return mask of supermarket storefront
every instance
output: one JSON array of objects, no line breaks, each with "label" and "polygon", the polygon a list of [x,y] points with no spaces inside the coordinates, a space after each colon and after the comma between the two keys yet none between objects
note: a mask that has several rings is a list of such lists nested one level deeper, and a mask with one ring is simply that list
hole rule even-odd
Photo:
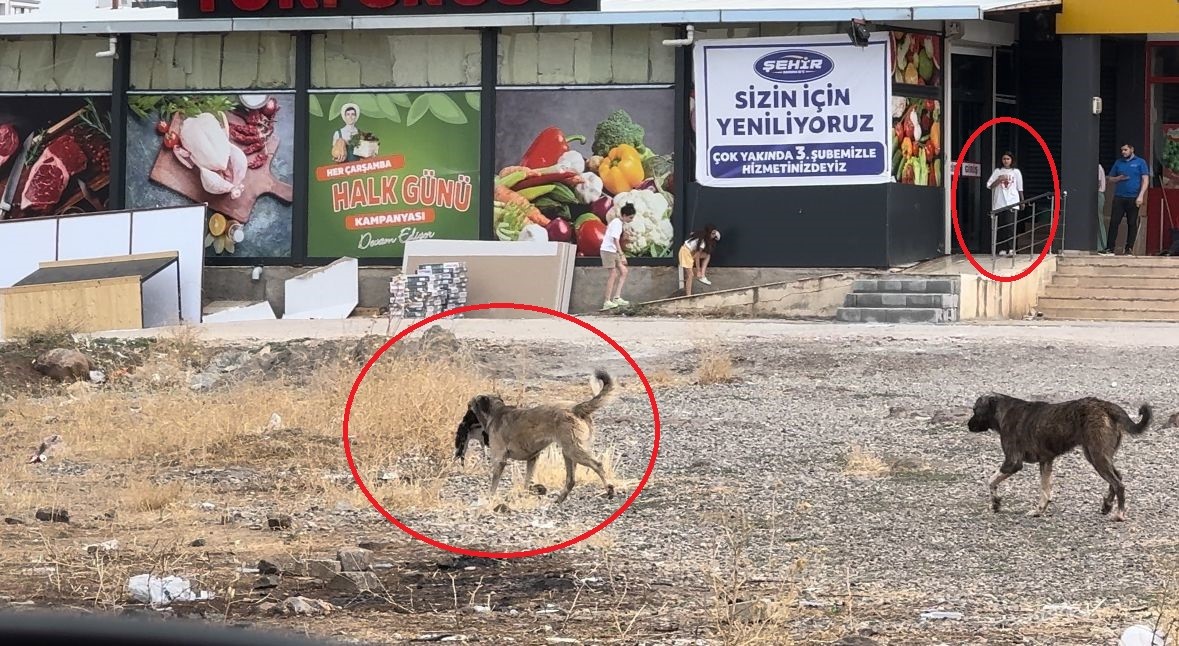
[{"label": "supermarket storefront", "polygon": [[[1179,229],[1179,3],[1174,0],[1137,0],[1131,3],[1111,3],[1098,0],[1065,0],[1055,23],[1067,65],[1062,66],[1064,96],[1062,125],[1071,135],[1062,142],[1062,183],[1070,192],[1071,220],[1067,231],[1073,248],[1096,249],[1098,224],[1096,199],[1097,177],[1091,170],[1094,162],[1100,162],[1108,173],[1121,145],[1130,144],[1151,169],[1151,179],[1140,215],[1136,253],[1154,254],[1171,246],[1172,229]],[[1093,97],[1101,97],[1103,115],[1094,115]],[[1107,224],[1110,206],[1108,198],[1101,224]],[[1088,196],[1083,200],[1072,200],[1072,194]],[[1103,114],[1112,110],[1115,114],[1107,120]],[[1112,183],[1106,193],[1112,195]]]},{"label": "supermarket storefront", "polygon": [[[206,231],[208,265],[318,264],[348,254],[367,264],[399,264],[403,242],[421,237],[512,239],[536,223],[552,238],[575,241],[586,257],[579,264],[596,264],[596,239],[623,202],[641,204],[644,226],[627,239],[634,265],[672,265],[675,248],[689,230],[712,222],[726,233],[714,265],[734,267],[889,267],[948,253],[948,160],[953,156],[955,93],[989,106],[996,88],[992,77],[974,73],[970,57],[990,59],[1014,37],[1009,24],[981,18],[1002,2],[867,1],[855,10],[781,3],[770,9],[729,10],[703,1],[686,10],[667,0],[576,0],[393,2],[370,0],[332,3],[253,0],[192,0],[178,19],[175,9],[123,10],[73,19],[28,18],[0,23],[0,113],[18,143],[36,132],[73,136],[87,162],[62,185],[33,194],[32,168],[44,150],[7,153],[0,180],[22,159],[15,217],[208,202],[214,211]],[[810,77],[790,76],[792,62],[772,54],[792,50],[812,54]],[[867,41],[847,29],[859,17],[867,20]]]}]

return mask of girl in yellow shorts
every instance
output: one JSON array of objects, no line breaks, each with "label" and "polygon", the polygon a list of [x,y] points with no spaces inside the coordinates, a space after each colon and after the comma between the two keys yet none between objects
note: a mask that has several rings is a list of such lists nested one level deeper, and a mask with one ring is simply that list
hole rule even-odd
[{"label": "girl in yellow shorts", "polygon": [[719,231],[711,225],[706,225],[704,229],[690,233],[680,248],[678,255],[678,264],[682,270],[680,278],[686,295],[691,295],[693,274],[704,284],[711,285],[705,274],[710,258],[721,235]]}]

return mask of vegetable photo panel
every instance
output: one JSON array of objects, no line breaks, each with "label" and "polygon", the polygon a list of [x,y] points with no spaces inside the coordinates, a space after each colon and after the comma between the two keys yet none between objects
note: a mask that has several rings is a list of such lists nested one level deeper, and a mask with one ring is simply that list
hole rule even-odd
[{"label": "vegetable photo panel", "polygon": [[202,95],[135,95],[128,98],[127,139],[127,199],[129,208],[156,208],[208,203],[210,211],[203,240],[208,257],[290,257],[292,240],[294,94],[252,94]]},{"label": "vegetable photo panel", "polygon": [[576,244],[578,257],[598,257],[605,226],[625,204],[634,204],[637,218],[623,229],[623,250],[629,257],[671,257],[674,232],[671,219],[673,202],[674,91],[664,88],[512,89],[497,91],[496,164],[493,223],[496,239],[507,241],[545,239]]}]

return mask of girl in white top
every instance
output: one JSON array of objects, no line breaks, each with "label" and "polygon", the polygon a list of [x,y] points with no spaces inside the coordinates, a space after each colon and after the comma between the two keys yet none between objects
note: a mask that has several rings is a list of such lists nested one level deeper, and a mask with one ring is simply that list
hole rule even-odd
[{"label": "girl in white top", "polygon": [[720,232],[710,224],[701,231],[695,231],[689,234],[679,251],[678,257],[681,274],[680,280],[688,296],[692,295],[692,286],[693,272],[699,281],[707,285],[711,284],[705,274],[708,263],[717,243],[721,237]]},{"label": "girl in white top", "polygon": [[1019,169],[1014,167],[1014,158],[1011,152],[1007,151],[1001,156],[1001,166],[995,168],[986,185],[992,192],[992,210],[1012,207],[999,216],[999,226],[997,237],[1000,242],[999,247],[1009,247],[1000,251],[1000,255],[1007,255],[1014,246],[1016,230],[1013,225],[1015,212],[1019,210],[1017,204],[1023,200],[1023,186],[1022,175]]}]

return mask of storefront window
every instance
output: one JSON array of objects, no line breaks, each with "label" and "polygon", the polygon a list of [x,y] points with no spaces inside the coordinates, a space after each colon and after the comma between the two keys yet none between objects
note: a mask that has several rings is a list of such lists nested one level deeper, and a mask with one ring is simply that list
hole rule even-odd
[{"label": "storefront window", "polygon": [[211,210],[203,239],[208,257],[236,259],[290,257],[292,244],[294,141],[294,36],[280,32],[238,32],[226,34],[175,34],[132,36],[126,143],[126,196],[128,208],[156,208],[208,203]]},{"label": "storefront window", "polygon": [[279,32],[235,32],[226,34],[179,34],[133,35],[131,41],[130,86],[132,90],[178,90],[263,89],[272,90],[293,88],[294,38],[291,34]]},{"label": "storefront window", "polygon": [[463,29],[447,30],[369,30],[335,31],[313,35],[311,39],[311,87],[316,88],[374,88],[478,87],[481,82],[481,37],[478,31]]},{"label": "storefront window", "polygon": [[1162,77],[1179,78],[1179,45],[1152,46],[1153,53],[1152,58],[1151,77]]},{"label": "storefront window", "polygon": [[109,39],[104,36],[57,35],[53,36],[33,36],[0,39],[0,60],[6,61],[0,68],[0,92],[81,92],[110,93],[112,86],[112,58],[99,58],[94,55],[109,48]]},{"label": "storefront window", "polygon": [[[7,187],[11,170],[16,170],[14,202],[0,213],[3,219],[86,213],[106,210],[109,197],[110,169],[112,59],[95,57],[96,53],[106,50],[109,42],[107,37],[59,35],[0,39],[0,92],[9,93],[0,97],[0,138],[11,151],[0,179],[0,191]],[[29,149],[23,149],[20,142],[29,142]]]},{"label": "storefront window", "polygon": [[1165,188],[1179,188],[1179,83],[1157,83],[1152,86],[1151,95],[1151,138],[1152,142],[1150,164],[1153,175],[1158,178],[1156,184]]},{"label": "storefront window", "polygon": [[[617,26],[520,28],[503,30],[500,37],[496,135],[494,157],[498,175],[512,177],[512,182],[496,190],[497,207],[493,219],[496,239],[517,240],[536,224],[546,229],[549,239],[576,243],[578,256],[597,258],[605,228],[625,204],[635,205],[636,221],[624,228],[622,243],[628,257],[665,258],[672,256],[674,242],[672,176],[675,141],[675,47],[663,45],[663,40],[676,38],[676,29],[662,26]],[[555,190],[533,190],[548,185],[557,186]]]}]

